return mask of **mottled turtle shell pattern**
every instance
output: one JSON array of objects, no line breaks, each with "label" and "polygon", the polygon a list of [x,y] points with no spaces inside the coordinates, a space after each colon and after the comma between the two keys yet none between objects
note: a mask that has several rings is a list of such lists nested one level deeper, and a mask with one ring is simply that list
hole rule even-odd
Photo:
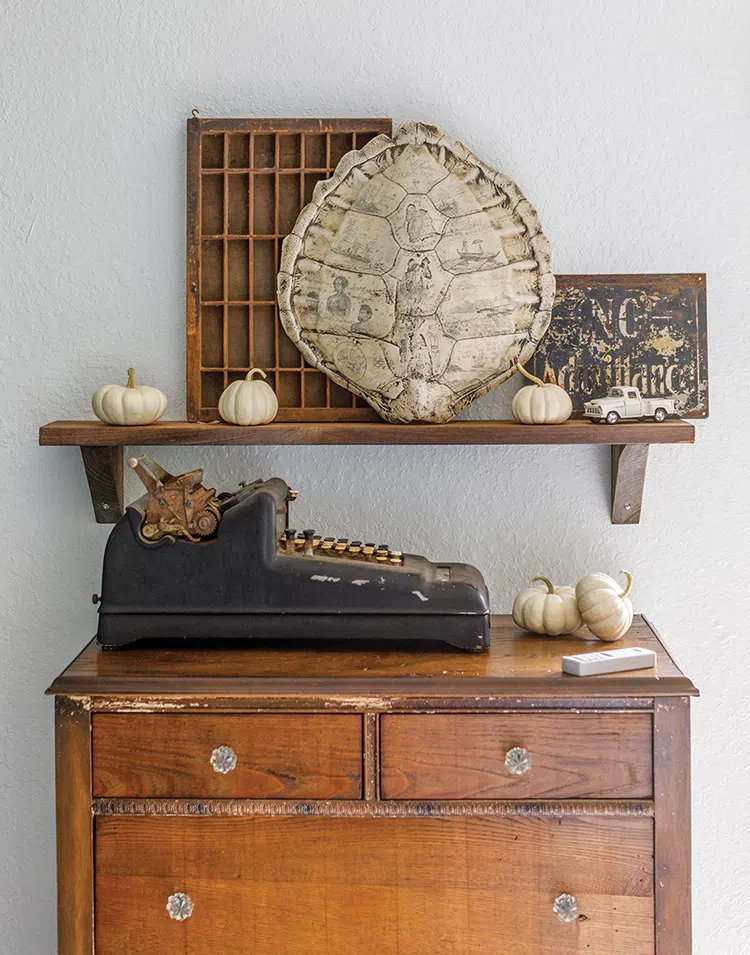
[{"label": "mottled turtle shell pattern", "polygon": [[382,135],[343,157],[330,180],[320,182],[283,245],[278,283],[278,299],[282,324],[307,361],[365,400],[386,420],[399,423],[448,421],[472,401],[509,377],[517,364],[527,362],[549,325],[555,290],[548,243],[534,209],[511,179],[483,163],[463,145],[433,126],[410,122],[401,126],[392,138]]}]

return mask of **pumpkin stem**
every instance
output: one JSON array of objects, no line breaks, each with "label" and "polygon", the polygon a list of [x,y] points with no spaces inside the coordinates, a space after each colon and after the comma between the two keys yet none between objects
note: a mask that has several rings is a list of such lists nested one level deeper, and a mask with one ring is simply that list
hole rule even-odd
[{"label": "pumpkin stem", "polygon": [[128,375],[128,379],[126,387],[129,388],[135,388],[134,382],[134,378],[135,372],[134,368],[129,368],[127,371]]},{"label": "pumpkin stem", "polygon": [[623,599],[628,596],[632,586],[633,580],[632,575],[628,571],[622,570],[619,572],[627,578],[627,584],[624,591],[620,594],[620,598]]},{"label": "pumpkin stem", "polygon": [[262,376],[263,379],[267,378],[267,374],[263,370],[259,368],[252,368],[246,376],[246,380],[251,381],[253,380],[253,375],[257,373]]},{"label": "pumpkin stem", "polygon": [[548,578],[542,576],[538,576],[533,578],[531,582],[542,581],[547,585],[548,589],[548,594],[554,594],[555,590],[554,586]]},{"label": "pumpkin stem", "polygon": [[543,386],[544,382],[529,372],[522,365],[518,364],[516,366],[516,370],[520,371],[522,375],[539,386]]}]

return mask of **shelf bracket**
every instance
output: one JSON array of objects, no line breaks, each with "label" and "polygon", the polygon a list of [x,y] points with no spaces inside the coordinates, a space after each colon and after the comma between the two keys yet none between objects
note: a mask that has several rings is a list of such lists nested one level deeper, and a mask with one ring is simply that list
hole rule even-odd
[{"label": "shelf bracket", "polygon": [[119,446],[81,446],[81,452],[95,515],[96,522],[106,524],[116,523],[124,513],[123,484],[123,448]]},{"label": "shelf bracket", "polygon": [[642,501],[649,447],[648,444],[611,445],[611,470],[612,482],[611,505],[611,524],[638,524],[640,520]]}]

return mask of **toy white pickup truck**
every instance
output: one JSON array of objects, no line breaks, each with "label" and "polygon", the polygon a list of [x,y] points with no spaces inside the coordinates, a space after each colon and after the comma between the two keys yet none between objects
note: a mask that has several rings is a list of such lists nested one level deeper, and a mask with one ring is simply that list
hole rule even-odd
[{"label": "toy white pickup truck", "polygon": [[644,398],[637,389],[629,387],[612,387],[606,397],[586,402],[584,406],[584,414],[587,418],[614,425],[621,419],[631,418],[652,417],[658,422],[664,421],[668,415],[677,414],[676,400],[664,398]]}]

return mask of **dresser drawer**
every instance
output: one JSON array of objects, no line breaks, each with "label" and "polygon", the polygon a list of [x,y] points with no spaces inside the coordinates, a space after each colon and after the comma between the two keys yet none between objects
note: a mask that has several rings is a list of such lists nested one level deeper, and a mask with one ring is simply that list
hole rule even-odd
[{"label": "dresser drawer", "polygon": [[96,714],[93,718],[93,795],[103,797],[195,797],[356,799],[362,796],[362,719],[356,715],[278,715],[172,714]]},{"label": "dresser drawer", "polygon": [[652,794],[652,716],[646,713],[608,714],[531,713],[504,715],[487,714],[385,715],[381,719],[382,798],[389,799],[649,798]]},{"label": "dresser drawer", "polygon": [[[96,825],[96,955],[230,955],[499,955],[654,955],[654,931],[652,819],[643,817],[532,818],[307,818],[220,818],[98,817]],[[563,923],[552,908],[562,894],[573,896],[582,919]],[[576,912],[562,899],[558,908],[574,917]]]}]

